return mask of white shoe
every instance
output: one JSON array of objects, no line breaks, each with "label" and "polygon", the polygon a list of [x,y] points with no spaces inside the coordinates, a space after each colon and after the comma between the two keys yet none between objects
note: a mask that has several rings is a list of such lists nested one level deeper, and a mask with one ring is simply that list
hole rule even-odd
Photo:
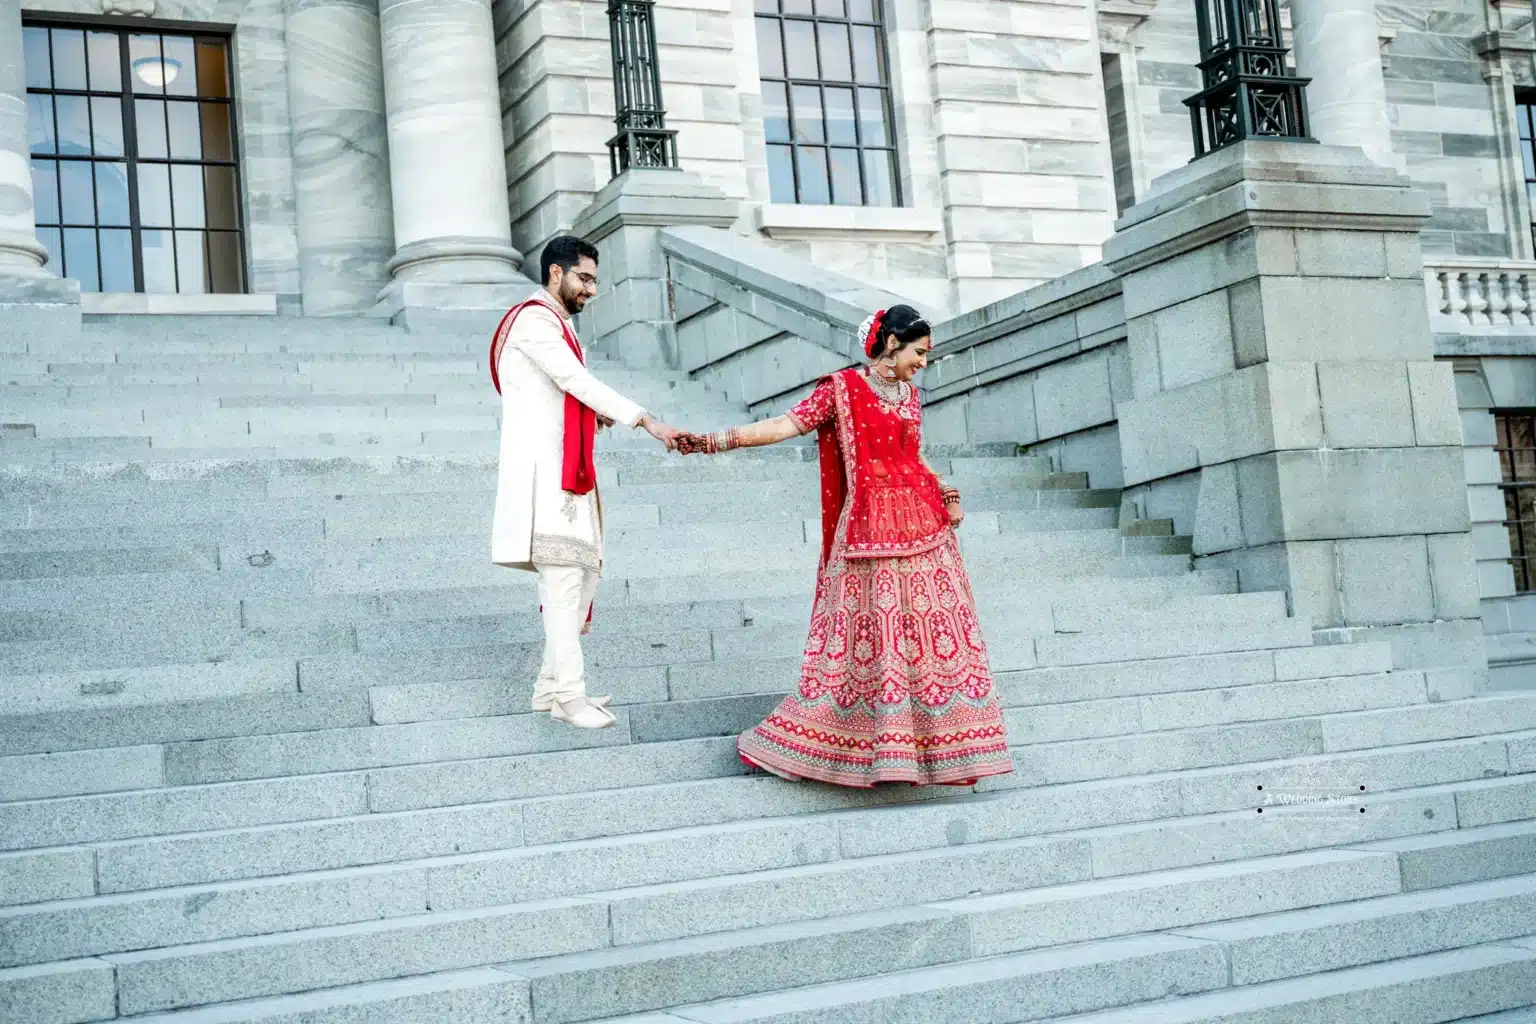
[{"label": "white shoe", "polygon": [[[531,705],[533,712],[551,712],[554,704],[554,697],[547,695],[536,695],[532,699]],[[612,695],[586,696],[587,703],[599,708],[607,708],[612,700]]]},{"label": "white shoe", "polygon": [[591,729],[600,729],[612,727],[616,724],[616,717],[607,709],[595,706],[584,697],[578,697],[564,701],[554,701],[550,714],[553,719],[578,728]]}]

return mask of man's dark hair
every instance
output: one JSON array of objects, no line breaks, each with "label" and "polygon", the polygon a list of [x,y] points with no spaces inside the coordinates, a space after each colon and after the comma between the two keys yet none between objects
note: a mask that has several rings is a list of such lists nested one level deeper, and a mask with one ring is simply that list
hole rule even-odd
[{"label": "man's dark hair", "polygon": [[551,276],[551,267],[559,265],[563,272],[568,272],[584,258],[589,258],[597,263],[599,256],[597,248],[585,240],[573,235],[562,235],[556,237],[546,244],[542,252],[540,261],[542,281],[548,286]]}]

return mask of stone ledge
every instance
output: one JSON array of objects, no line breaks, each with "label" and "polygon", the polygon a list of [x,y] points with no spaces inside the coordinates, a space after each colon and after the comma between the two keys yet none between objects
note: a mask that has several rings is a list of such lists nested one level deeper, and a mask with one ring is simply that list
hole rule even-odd
[{"label": "stone ledge", "polygon": [[277,295],[273,294],[176,294],[87,292],[80,295],[81,313],[86,315],[142,314],[187,315],[239,315],[276,316],[278,311]]},{"label": "stone ledge", "polygon": [[832,238],[854,235],[860,236],[860,240],[875,242],[928,242],[944,231],[942,212],[938,210],[890,207],[820,206],[781,204],[763,204],[753,212],[753,221],[758,231],[775,240],[799,240]]},{"label": "stone ledge", "polygon": [[1436,357],[1523,357],[1536,356],[1536,333],[1531,333],[1533,328],[1505,327],[1501,331],[1518,333],[1495,333],[1502,329],[1495,327],[1487,333],[1435,333],[1434,338],[1434,349]]}]

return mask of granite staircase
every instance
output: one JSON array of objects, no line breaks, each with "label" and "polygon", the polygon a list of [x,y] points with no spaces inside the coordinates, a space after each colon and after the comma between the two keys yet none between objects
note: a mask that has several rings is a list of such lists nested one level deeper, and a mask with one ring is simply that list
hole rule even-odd
[{"label": "granite staircase", "polygon": [[[615,693],[616,729],[578,733],[526,709],[540,641],[531,578],[487,562],[498,409],[484,372],[484,335],[423,334],[347,321],[105,318],[46,341],[0,341],[0,1022],[20,1024],[99,1021],[419,1024],[1011,1022],[1417,1022],[1536,1019],[1536,692],[1442,699],[1434,673],[1396,669],[1385,644],[1317,645],[1309,623],[1288,618],[1283,594],[1238,593],[1231,573],[1192,569],[1189,544],[1161,523],[1119,523],[1119,496],[1002,445],[930,453],[967,494],[964,543],[1011,733],[1017,772],[968,790],[845,791],[746,774],[733,740],[794,682],[816,562],[816,469],[807,444],[686,462],[628,431],[603,437],[600,461],[611,556],[587,650],[597,687]],[[597,372],[663,417],[706,430],[744,416],[687,377],[597,362]]]}]

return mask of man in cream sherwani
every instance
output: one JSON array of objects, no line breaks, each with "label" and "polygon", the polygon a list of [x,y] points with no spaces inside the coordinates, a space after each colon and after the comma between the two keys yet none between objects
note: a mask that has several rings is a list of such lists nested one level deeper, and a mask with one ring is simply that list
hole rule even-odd
[{"label": "man in cream sherwani", "polygon": [[492,344],[492,375],[503,395],[498,487],[493,524],[492,559],[498,565],[537,572],[545,645],[532,708],[579,728],[604,728],[615,724],[606,697],[588,697],[580,638],[587,622],[603,564],[602,520],[591,456],[591,434],[614,423],[643,429],[672,449],[678,431],[651,418],[641,407],[597,380],[587,369],[570,320],[597,291],[597,251],[591,244],[572,236],[560,236],[546,245],[541,258],[544,288],[506,315]]}]

